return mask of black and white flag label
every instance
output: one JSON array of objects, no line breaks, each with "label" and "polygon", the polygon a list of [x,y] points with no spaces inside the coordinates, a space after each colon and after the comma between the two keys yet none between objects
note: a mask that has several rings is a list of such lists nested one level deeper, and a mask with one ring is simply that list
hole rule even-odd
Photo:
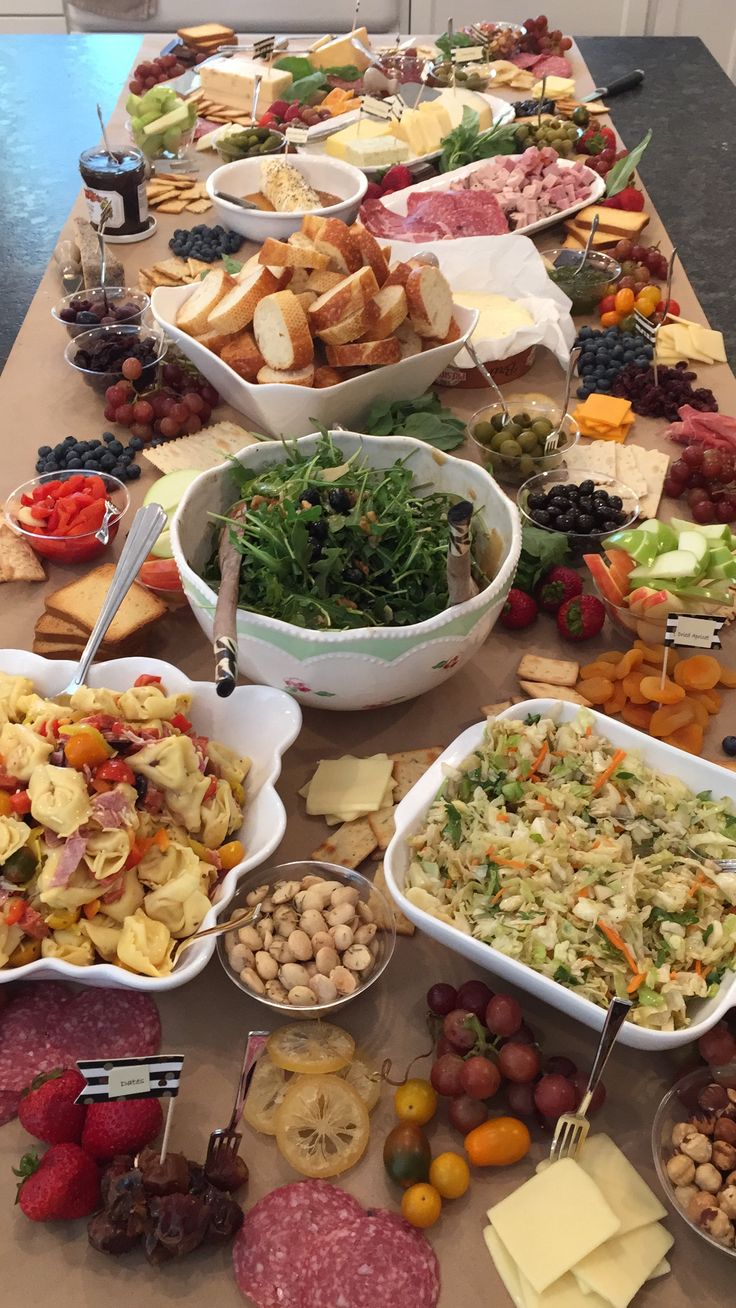
[{"label": "black and white flag label", "polygon": [[480,46],[470,46],[468,47],[454,47],[452,51],[452,61],[457,64],[480,61],[484,58],[484,49]]},{"label": "black and white flag label", "polygon": [[155,1055],[135,1058],[78,1060],[77,1066],[87,1083],[74,1102],[87,1104],[123,1099],[175,1098],[179,1092],[184,1055]]},{"label": "black and white flag label", "polygon": [[371,117],[387,120],[392,116],[392,107],[387,101],[383,101],[369,95],[364,95],[362,102],[362,110]]},{"label": "black and white flag label", "polygon": [[286,129],[285,133],[286,139],[291,145],[306,144],[309,139],[309,131],[308,127],[301,127],[290,124]]},{"label": "black and white flag label", "polygon": [[253,51],[256,58],[266,59],[270,58],[274,51],[275,41],[275,36],[268,36],[255,42],[253,47]]},{"label": "black and white flag label", "polygon": [[683,647],[705,649],[716,649],[721,648],[720,632],[725,622],[725,618],[683,613],[668,615],[664,643],[668,647]]}]

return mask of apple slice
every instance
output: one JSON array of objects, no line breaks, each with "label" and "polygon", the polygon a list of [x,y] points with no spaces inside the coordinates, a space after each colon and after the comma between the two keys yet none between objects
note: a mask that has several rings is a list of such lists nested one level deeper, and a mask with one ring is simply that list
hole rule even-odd
[{"label": "apple slice", "polygon": [[624,593],[599,554],[585,554],[583,559],[603,598],[618,607],[625,605],[626,601]]}]

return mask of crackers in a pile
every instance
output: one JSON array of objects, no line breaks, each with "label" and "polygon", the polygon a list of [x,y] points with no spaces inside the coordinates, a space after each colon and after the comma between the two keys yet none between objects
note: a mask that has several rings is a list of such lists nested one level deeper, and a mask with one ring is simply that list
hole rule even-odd
[{"label": "crackers in a pile", "polygon": [[585,444],[580,443],[565,456],[569,473],[572,478],[591,476],[603,473],[618,480],[633,491],[639,502],[639,515],[642,519],[656,517],[669,464],[669,456],[663,452],[647,449],[637,444],[620,444],[603,440],[586,440]]},{"label": "crackers in a pile", "polygon": [[157,286],[167,286],[171,287],[189,284],[198,280],[204,271],[209,271],[212,265],[195,258],[184,258],[177,256],[172,256],[157,263],[140,269],[138,278],[141,289],[148,294]]},{"label": "crackers in a pile", "polygon": [[187,435],[171,440],[160,446],[145,446],[142,452],[145,458],[164,474],[182,469],[204,471],[216,467],[247,446],[258,443],[258,438],[235,423],[228,421],[222,421],[211,425],[192,435]]},{"label": "crackers in a pile", "polygon": [[185,211],[200,214],[212,208],[212,202],[207,193],[205,184],[192,174],[179,174],[159,173],[147,183],[146,189],[149,206],[159,212],[178,215]]},{"label": "crackers in a pile", "polygon": [[219,102],[213,101],[206,97],[204,91],[200,88],[192,93],[188,98],[188,102],[196,102],[198,117],[218,124],[232,123],[245,127],[253,125],[253,117],[251,112],[234,107],[229,107]]}]

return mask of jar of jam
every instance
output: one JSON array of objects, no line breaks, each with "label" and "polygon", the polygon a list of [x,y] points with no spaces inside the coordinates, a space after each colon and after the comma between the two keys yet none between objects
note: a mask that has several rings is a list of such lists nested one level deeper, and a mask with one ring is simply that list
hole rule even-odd
[{"label": "jar of jam", "polygon": [[104,234],[107,241],[133,241],[143,239],[152,233],[156,220],[149,214],[145,182],[146,166],[143,154],[134,146],[108,152],[103,146],[95,146],[83,152],[80,157],[80,171],[91,224],[96,231],[99,227],[103,208],[109,208]]}]

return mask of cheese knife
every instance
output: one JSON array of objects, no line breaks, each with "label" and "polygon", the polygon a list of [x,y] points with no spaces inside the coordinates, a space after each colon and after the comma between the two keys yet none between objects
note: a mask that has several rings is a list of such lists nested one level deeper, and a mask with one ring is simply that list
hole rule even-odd
[{"label": "cheese knife", "polygon": [[597,87],[592,91],[580,98],[580,103],[585,104],[595,100],[605,98],[610,99],[641,84],[645,75],[643,70],[635,69],[610,83],[610,85]]}]

